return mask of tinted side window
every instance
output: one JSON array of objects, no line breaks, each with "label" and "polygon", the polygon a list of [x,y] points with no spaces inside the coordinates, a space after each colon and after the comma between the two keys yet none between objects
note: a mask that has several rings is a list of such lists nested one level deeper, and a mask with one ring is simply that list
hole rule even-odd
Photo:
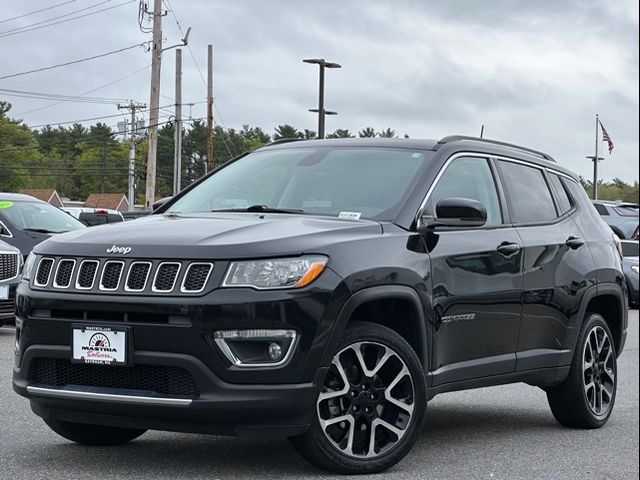
[{"label": "tinted side window", "polygon": [[474,157],[461,157],[452,161],[438,182],[431,194],[424,212],[435,217],[435,206],[441,199],[453,197],[469,198],[481,202],[487,211],[487,220],[486,225],[498,225],[502,223],[502,217],[499,200],[493,175],[486,159]]},{"label": "tinted side window", "polygon": [[529,223],[549,221],[554,220],[557,216],[555,206],[548,186],[543,174],[540,169],[506,161],[499,161],[501,171],[503,175],[508,196],[508,203],[515,222],[520,223]]},{"label": "tinted side window", "polygon": [[607,209],[604,205],[600,204],[594,204],[594,206],[599,214],[603,216],[608,216],[609,214],[609,213]]},{"label": "tinted side window", "polygon": [[561,215],[567,212],[573,208],[572,202],[559,176],[555,174],[549,174],[549,178],[551,183],[556,191],[556,195],[558,202],[558,210]]}]

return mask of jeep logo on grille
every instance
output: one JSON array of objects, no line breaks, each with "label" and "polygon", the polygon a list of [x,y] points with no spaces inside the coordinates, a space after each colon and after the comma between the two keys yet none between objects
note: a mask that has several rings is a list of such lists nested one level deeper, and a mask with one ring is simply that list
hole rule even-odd
[{"label": "jeep logo on grille", "polygon": [[120,254],[125,255],[129,253],[132,249],[131,247],[122,247],[115,245],[113,245],[113,246],[106,250],[106,253]]}]

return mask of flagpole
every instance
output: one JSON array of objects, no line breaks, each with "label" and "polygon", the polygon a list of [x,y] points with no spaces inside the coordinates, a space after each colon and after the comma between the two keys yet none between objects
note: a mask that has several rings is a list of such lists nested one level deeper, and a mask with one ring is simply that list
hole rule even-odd
[{"label": "flagpole", "polygon": [[593,176],[593,191],[592,195],[594,200],[598,200],[598,141],[599,117],[596,113],[595,120],[595,154],[593,160],[594,165]]}]

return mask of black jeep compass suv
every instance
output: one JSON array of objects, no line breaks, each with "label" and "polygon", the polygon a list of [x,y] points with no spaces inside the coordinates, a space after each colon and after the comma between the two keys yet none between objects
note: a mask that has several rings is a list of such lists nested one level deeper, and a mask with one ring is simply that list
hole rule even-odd
[{"label": "black jeep compass suv", "polygon": [[389,468],[409,452],[419,433],[428,399],[442,392],[522,381],[545,389],[554,417],[565,427],[601,428],[612,413],[616,392],[616,362],[626,340],[627,316],[625,282],[615,238],[594,209],[576,178],[544,153],[509,144],[466,137],[448,137],[439,141],[386,139],[319,140],[273,144],[230,162],[185,190],[148,218],[62,234],[37,245],[26,263],[16,299],[17,321],[13,386],[53,430],[69,440],[90,445],[112,445],[130,441],[149,429],[234,435],[274,432],[290,437],[295,448],[313,464],[341,473],[371,473]]}]

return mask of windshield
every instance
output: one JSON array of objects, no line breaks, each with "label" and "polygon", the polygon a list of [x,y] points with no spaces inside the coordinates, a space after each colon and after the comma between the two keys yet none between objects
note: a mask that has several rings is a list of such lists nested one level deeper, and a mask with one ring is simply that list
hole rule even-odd
[{"label": "windshield", "polygon": [[340,148],[319,147],[315,148],[291,148],[255,152],[234,162],[203,182],[169,207],[166,213],[187,213],[221,211],[243,211],[266,212],[278,210],[282,213],[302,213],[333,216],[352,219],[363,218],[381,220],[389,220],[394,217],[408,191],[416,181],[420,170],[431,156],[429,152],[399,149],[346,147]]},{"label": "windshield", "polygon": [[3,216],[10,222],[18,228],[22,230],[28,230],[30,229],[44,233],[59,233],[86,228],[85,226],[70,215],[49,204],[41,202],[17,201],[1,201],[2,207],[0,210],[0,217]]},{"label": "windshield", "polygon": [[614,209],[619,215],[624,216],[631,216],[631,217],[635,216],[635,217],[639,216],[639,211],[638,206],[628,205],[624,205],[626,206],[622,206],[614,207]]}]

